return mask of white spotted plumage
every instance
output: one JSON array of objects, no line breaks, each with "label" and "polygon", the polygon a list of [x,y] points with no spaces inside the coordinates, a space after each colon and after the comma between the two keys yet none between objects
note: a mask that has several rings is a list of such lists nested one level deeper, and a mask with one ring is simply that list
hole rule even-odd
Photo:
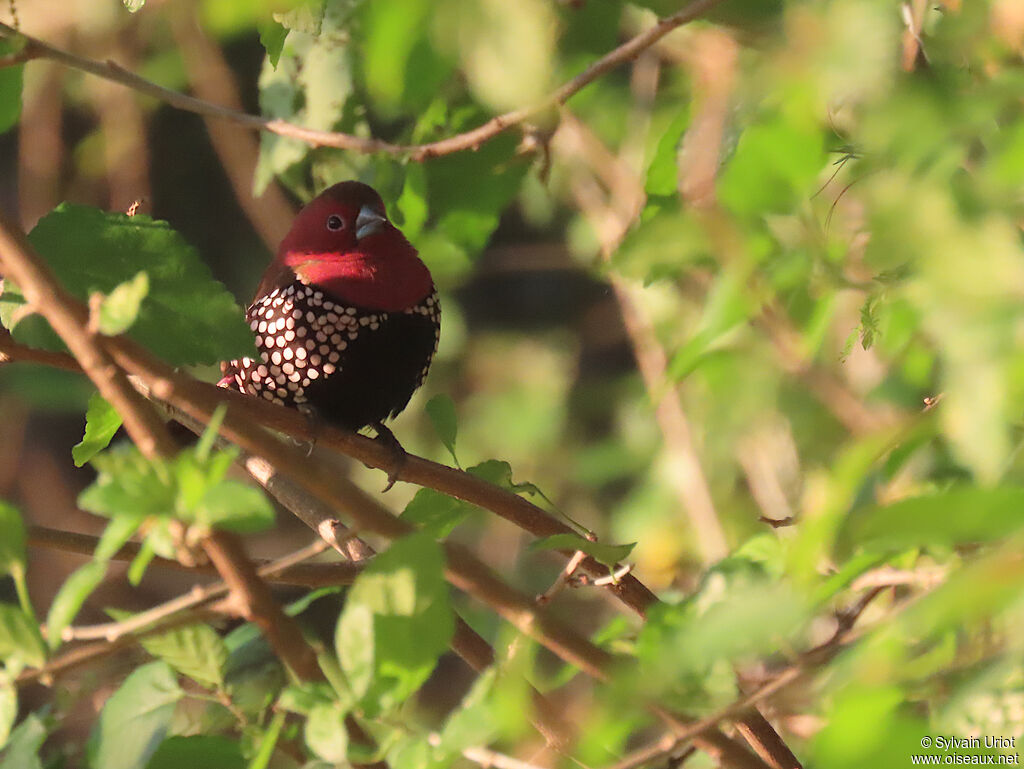
[{"label": "white spotted plumage", "polygon": [[[293,282],[262,297],[249,308],[248,319],[261,355],[260,359],[243,358],[233,362],[233,385],[243,392],[261,397],[278,404],[300,406],[307,402],[306,390],[313,381],[342,373],[345,366],[345,352],[350,342],[362,335],[379,330],[388,322],[389,312],[369,311],[340,304],[315,287]],[[440,307],[436,291],[417,304],[400,312],[424,316],[432,322],[435,332],[433,352],[437,349],[440,330]],[[425,379],[433,353],[419,372],[415,387],[419,387]]]}]

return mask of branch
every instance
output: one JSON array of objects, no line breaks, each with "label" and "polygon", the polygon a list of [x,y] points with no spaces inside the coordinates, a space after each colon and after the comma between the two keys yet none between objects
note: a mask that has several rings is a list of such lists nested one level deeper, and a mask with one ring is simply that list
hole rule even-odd
[{"label": "branch", "polygon": [[125,429],[146,457],[169,456],[177,452],[177,447],[152,405],[134,389],[103,348],[99,340],[87,331],[88,312],[79,302],[62,288],[48,268],[33,256],[33,251],[21,230],[0,210],[0,272],[19,285],[29,306],[42,315],[61,338],[105,399],[122,415]]},{"label": "branch", "polygon": [[[195,586],[184,594],[123,620],[84,627],[67,628],[63,637],[64,641],[74,641],[103,639],[108,642],[114,642],[130,634],[147,631],[180,613],[196,609],[229,593],[229,583],[221,581],[203,586]],[[253,566],[259,578],[278,574],[323,551],[325,545],[318,541],[312,546],[307,546],[273,561],[262,565],[257,569]]]},{"label": "branch", "polygon": [[[252,561],[263,579],[271,583],[312,588],[351,584],[363,569],[363,565],[346,562],[305,564],[298,563],[282,568],[279,560],[271,561],[261,559]],[[85,556],[91,556],[100,540],[95,536],[34,525],[29,525],[27,544],[32,547],[42,547]],[[204,563],[190,565],[157,556],[152,559],[151,565],[159,567],[194,573],[217,575],[217,570],[212,564]],[[116,561],[133,561],[142,548],[138,543],[128,542],[110,558]]]},{"label": "branch", "polygon": [[[598,681],[606,682],[617,659],[578,633],[575,629],[536,607],[532,598],[504,583],[467,549],[455,543],[445,542],[446,576],[451,584],[484,603],[522,632]],[[414,532],[415,528],[403,520],[396,518],[382,505],[315,456],[311,457],[269,434],[263,427],[229,407],[220,426],[221,434],[247,451],[264,458],[281,472],[301,484],[331,508],[346,513],[360,530],[379,534],[393,540]],[[118,363],[148,385],[154,396],[204,422],[209,422],[224,392],[210,386],[196,387],[198,383],[157,360],[130,340],[121,337],[110,340]],[[707,729],[694,740],[703,750],[733,766],[763,769],[765,764],[715,729]],[[648,708],[675,730],[687,729],[687,722],[662,708],[650,704]]]},{"label": "branch", "polygon": [[404,145],[344,133],[314,130],[281,120],[273,120],[221,106],[165,88],[128,71],[111,61],[102,62],[76,55],[24,34],[0,22],[0,38],[23,39],[26,45],[20,52],[0,60],[0,67],[39,58],[52,59],[62,64],[126,86],[182,110],[209,117],[225,119],[254,130],[261,130],[302,141],[314,147],[331,147],[368,154],[379,153],[408,157],[417,162],[430,158],[479,147],[483,143],[538,114],[560,105],[595,80],[638,55],[677,28],[699,17],[723,0],[695,0],[680,11],[661,20],[652,27],[633,37],[592,64],[579,74],[536,103],[495,117],[475,129],[438,141],[424,144]]},{"label": "branch", "polygon": [[[89,313],[84,306],[61,286],[47,266],[38,258],[22,231],[0,212],[0,271],[19,285],[29,305],[41,314],[64,342],[103,396],[118,411],[130,436],[144,455],[151,459],[173,457],[179,449],[152,404],[130,384],[124,372],[112,361],[110,353],[115,347],[113,339],[91,334],[88,330]],[[257,622],[281,659],[299,676],[317,678],[322,675],[313,652],[303,637],[297,625],[272,598],[268,586],[258,577],[234,536],[223,532],[215,532],[204,540],[204,546],[224,579],[231,587],[243,610],[243,616]]]},{"label": "branch", "polygon": [[[315,441],[317,445],[337,451],[369,466],[388,471],[393,463],[388,452],[379,442],[358,434],[319,424],[313,429],[307,419],[297,411],[182,376],[171,386],[177,389],[175,402],[170,402],[142,379],[134,381],[135,387],[174,408],[174,418],[186,424],[196,415],[182,405],[186,402],[200,403],[214,408],[222,403],[228,405],[230,412],[246,418],[251,422],[306,443]],[[430,488],[493,512],[536,537],[575,532],[541,508],[526,499],[461,470],[410,454],[396,475],[398,480]],[[81,370],[69,356],[58,353],[44,353],[25,346],[0,333],[0,360],[22,360],[47,364],[74,371]],[[657,597],[632,574],[628,574],[606,586],[620,601],[642,617],[650,606],[658,602]],[[305,503],[294,509],[291,502],[282,502],[315,530],[325,519]],[[580,569],[596,579],[608,576],[608,567],[587,556],[580,564]],[[257,476],[272,494],[290,493],[297,488],[284,478],[275,477],[273,486]],[[300,487],[298,492],[308,499],[308,490]],[[311,512],[306,517],[300,513],[307,508]],[[568,557],[573,557],[573,551],[562,551]],[[206,424],[200,417],[198,424]]]},{"label": "branch", "polygon": [[[613,666],[622,662],[577,632],[574,628],[535,606],[533,599],[505,583],[467,549],[455,543],[445,542],[446,577],[452,585],[490,606],[499,616],[570,664],[601,683],[609,680]],[[359,530],[377,533],[392,540],[414,533],[415,527],[393,516],[386,508],[316,457],[311,457],[271,435],[267,430],[229,407],[219,429],[220,434],[254,455],[260,456],[321,499],[328,506],[348,514]],[[105,349],[123,370],[140,378],[157,398],[208,424],[225,393],[211,386],[197,387],[196,381],[159,361],[127,337],[103,338]],[[82,304],[62,290],[41,266],[17,229],[13,238],[0,218],[0,252],[4,268],[19,284],[30,302],[45,294],[54,296],[54,306],[45,306],[46,316],[59,332],[66,331],[69,348],[84,334],[86,312]],[[241,594],[249,610],[266,610],[279,625],[292,622],[271,599],[268,604],[258,593],[267,586],[246,570],[253,567],[226,548],[214,546],[210,553],[226,581]],[[694,735],[693,742],[716,759],[736,769],[764,769],[766,764],[711,726]],[[274,649],[301,676],[304,671],[301,650],[287,647],[291,640],[279,632],[267,638],[285,644]],[[677,733],[688,731],[688,721],[656,704],[647,702],[647,708]],[[80,345],[85,353],[97,353],[95,340],[85,335],[87,344]],[[113,379],[127,383],[117,366],[108,366]],[[78,316],[81,326],[68,331],[65,319]]]}]

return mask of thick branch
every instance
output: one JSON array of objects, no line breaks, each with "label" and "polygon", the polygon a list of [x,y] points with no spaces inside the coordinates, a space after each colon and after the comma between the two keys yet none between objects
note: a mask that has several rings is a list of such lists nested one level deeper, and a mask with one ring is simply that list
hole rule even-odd
[{"label": "thick branch", "polygon": [[[304,442],[315,441],[318,446],[335,450],[372,467],[388,471],[392,459],[385,448],[372,439],[325,425],[317,425],[314,431],[307,419],[295,411],[195,380],[182,377],[176,384],[178,398],[214,407],[222,403],[228,404],[232,413],[245,417],[252,422]],[[397,474],[399,480],[430,488],[491,511],[537,537],[573,532],[570,528],[530,501],[466,472],[410,454]],[[73,359],[58,353],[46,353],[28,348],[0,334],[0,359],[38,362],[70,370],[78,370]],[[607,586],[624,604],[642,616],[659,599],[631,573]],[[608,573],[607,567],[588,557],[580,565],[580,569],[594,577],[605,577]],[[315,529],[319,521],[311,519],[304,521]],[[172,403],[181,413],[190,414],[189,410]],[[152,395],[159,400],[167,400],[158,394]],[[573,552],[565,551],[566,557],[572,557]],[[279,492],[267,487],[275,496]],[[148,394],[151,388],[143,384]]]},{"label": "thick branch", "polygon": [[0,61],[0,65],[19,63],[36,58],[47,58],[120,84],[180,109],[209,117],[225,119],[252,129],[262,130],[299,140],[314,146],[332,147],[364,153],[382,153],[409,157],[416,161],[478,147],[486,141],[544,111],[563,104],[572,96],[609,71],[632,59],[677,28],[701,16],[723,0],[695,0],[684,8],[620,45],[537,103],[495,117],[477,128],[436,142],[414,145],[405,145],[338,132],[318,131],[280,120],[272,120],[231,109],[167,89],[124,69],[112,61],[102,62],[78,56],[21,33],[6,24],[0,23],[0,38],[23,38],[27,45],[18,53]]},{"label": "thick branch", "polygon": [[[88,332],[88,310],[61,286],[48,268],[37,256],[22,231],[0,212],[0,268],[3,274],[18,284],[30,306],[41,314],[64,342],[103,396],[119,413],[129,434],[144,455],[152,459],[173,457],[179,448],[152,404],[131,385],[124,373],[111,359],[109,348],[116,348],[111,339]],[[245,616],[259,624],[281,658],[301,677],[320,677],[320,671],[313,653],[294,622],[271,597],[268,586],[261,581],[233,536],[218,532],[208,537],[204,544],[222,577],[230,586],[245,611]]]}]

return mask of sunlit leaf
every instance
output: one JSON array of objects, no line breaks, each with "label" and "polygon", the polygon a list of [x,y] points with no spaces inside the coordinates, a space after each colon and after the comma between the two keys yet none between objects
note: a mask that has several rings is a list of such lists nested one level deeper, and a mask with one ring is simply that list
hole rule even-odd
[{"label": "sunlit leaf", "polygon": [[[66,288],[83,301],[96,291],[107,294],[145,269],[150,287],[128,334],[174,366],[210,363],[254,353],[253,339],[241,309],[223,286],[214,280],[207,266],[201,261],[193,248],[168,224],[140,214],[131,217],[64,202],[38,222],[28,238]],[[13,285],[6,284],[0,304],[0,320],[20,338],[21,323],[15,324],[15,312],[25,301]],[[49,331],[40,338],[25,340],[52,349],[60,347],[55,335]]]},{"label": "sunlit leaf", "polygon": [[86,415],[86,425],[84,435],[81,441],[72,448],[72,457],[76,467],[81,467],[101,451],[105,450],[123,422],[118,412],[96,391],[90,398]]},{"label": "sunlit leaf", "polygon": [[112,769],[143,769],[159,747],[169,730],[177,703],[184,695],[170,666],[163,662],[153,662],[136,669],[105,703],[89,740],[88,749],[90,765]]}]

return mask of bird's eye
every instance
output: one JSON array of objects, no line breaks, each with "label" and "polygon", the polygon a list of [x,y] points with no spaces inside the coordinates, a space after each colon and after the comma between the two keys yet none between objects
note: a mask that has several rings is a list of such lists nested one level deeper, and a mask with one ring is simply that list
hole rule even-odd
[{"label": "bird's eye", "polygon": [[327,218],[326,225],[328,230],[338,231],[344,228],[344,221],[339,215],[331,215]]}]

